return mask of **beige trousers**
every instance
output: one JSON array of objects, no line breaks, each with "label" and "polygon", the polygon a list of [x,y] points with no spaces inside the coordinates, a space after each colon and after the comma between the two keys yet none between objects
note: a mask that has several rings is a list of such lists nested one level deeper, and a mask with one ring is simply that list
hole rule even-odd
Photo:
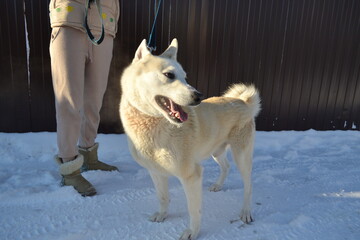
[{"label": "beige trousers", "polygon": [[85,148],[91,147],[95,144],[95,140],[100,120],[100,111],[104,94],[107,86],[109,70],[112,57],[113,41],[113,37],[107,35],[102,43],[98,46],[93,45],[88,39],[87,35],[82,31],[69,27],[57,27],[52,30],[50,46],[51,66],[56,109],[57,131],[57,141],[59,150],[58,157],[65,159],[69,159],[78,155],[78,146]]}]

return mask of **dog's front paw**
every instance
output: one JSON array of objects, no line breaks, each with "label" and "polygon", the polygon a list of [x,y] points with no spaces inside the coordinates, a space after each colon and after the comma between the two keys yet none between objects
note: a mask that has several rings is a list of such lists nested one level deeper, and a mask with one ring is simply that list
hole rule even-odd
[{"label": "dog's front paw", "polygon": [[161,213],[157,212],[155,213],[151,216],[149,218],[150,221],[155,222],[162,222],[166,219],[167,213],[165,212]]},{"label": "dog's front paw", "polygon": [[240,214],[240,218],[244,223],[248,224],[254,221],[254,219],[252,218],[250,210],[245,210],[243,209]]},{"label": "dog's front paw", "polygon": [[209,191],[216,192],[220,191],[222,188],[222,186],[218,184],[215,183],[209,187]]},{"label": "dog's front paw", "polygon": [[197,237],[198,233],[194,233],[191,229],[186,229],[183,233],[179,239],[180,240],[195,240]]}]

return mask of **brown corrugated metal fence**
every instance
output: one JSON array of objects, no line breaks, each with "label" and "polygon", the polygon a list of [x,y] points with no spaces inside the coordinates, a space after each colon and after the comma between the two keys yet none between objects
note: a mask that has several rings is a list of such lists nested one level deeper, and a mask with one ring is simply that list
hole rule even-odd
[{"label": "brown corrugated metal fence", "polygon": [[[220,95],[232,82],[252,82],[259,88],[262,98],[263,110],[257,121],[257,130],[303,130],[312,128],[320,130],[337,129],[360,129],[360,1],[355,0],[169,0],[164,0],[157,26],[157,53],[161,52],[175,36],[179,41],[179,50],[178,59],[187,72],[189,83],[197,88],[208,96]],[[0,0],[0,6],[3,11],[0,17],[0,132],[55,131],[55,118],[48,47],[50,34],[48,14],[48,1],[40,0]],[[122,132],[118,111],[121,91],[119,84],[119,78],[124,67],[130,63],[136,49],[142,39],[148,38],[154,16],[155,0],[140,0],[128,1],[122,0],[118,34],[115,40],[114,55],[102,112],[101,132]],[[29,57],[26,49],[30,49]]]}]

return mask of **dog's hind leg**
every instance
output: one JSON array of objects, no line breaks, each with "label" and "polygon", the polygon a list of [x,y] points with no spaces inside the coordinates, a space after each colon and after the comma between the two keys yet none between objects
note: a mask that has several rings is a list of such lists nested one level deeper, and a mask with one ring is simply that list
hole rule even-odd
[{"label": "dog's hind leg", "polygon": [[163,222],[167,216],[167,212],[169,204],[168,180],[168,177],[159,174],[154,172],[149,171],[151,177],[153,181],[154,185],[156,189],[157,195],[158,198],[160,203],[160,207],[159,211],[150,216],[149,220],[155,222]]},{"label": "dog's hind leg", "polygon": [[192,240],[196,239],[197,235],[198,235],[200,230],[201,216],[202,190],[202,167],[199,165],[197,163],[192,173],[185,178],[179,178],[182,184],[186,195],[189,215],[190,215],[190,228],[185,230],[181,236],[179,240],[186,240],[190,239]]},{"label": "dog's hind leg", "polygon": [[226,145],[222,145],[218,150],[214,152],[213,157],[214,161],[220,166],[220,174],[216,182],[209,187],[209,191],[213,191],[216,192],[221,190],[223,186],[225,179],[228,174],[229,168],[229,163],[226,156]]},{"label": "dog's hind leg", "polygon": [[255,130],[253,124],[248,124],[250,125],[246,126],[239,132],[237,136],[233,136],[231,143],[230,141],[231,150],[233,154],[234,160],[241,174],[243,180],[244,188],[244,200],[242,208],[240,215],[240,219],[245,223],[249,223],[253,221],[251,214],[251,208],[252,186],[251,182],[252,162],[253,150]]}]

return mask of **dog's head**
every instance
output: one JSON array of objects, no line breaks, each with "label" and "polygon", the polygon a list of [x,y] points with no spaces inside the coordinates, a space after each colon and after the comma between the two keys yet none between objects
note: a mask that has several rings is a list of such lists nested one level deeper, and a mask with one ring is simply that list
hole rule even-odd
[{"label": "dog's head", "polygon": [[177,56],[178,44],[175,38],[166,50],[160,56],[155,56],[151,54],[146,45],[146,40],[143,40],[136,52],[132,63],[124,72],[122,79],[122,89],[127,98],[132,105],[141,111],[149,115],[158,117],[163,116],[170,122],[174,124],[180,124],[184,122],[188,119],[188,115],[183,108],[185,106],[196,106],[201,102],[202,94],[186,83],[186,74],[181,66],[177,61]]}]

